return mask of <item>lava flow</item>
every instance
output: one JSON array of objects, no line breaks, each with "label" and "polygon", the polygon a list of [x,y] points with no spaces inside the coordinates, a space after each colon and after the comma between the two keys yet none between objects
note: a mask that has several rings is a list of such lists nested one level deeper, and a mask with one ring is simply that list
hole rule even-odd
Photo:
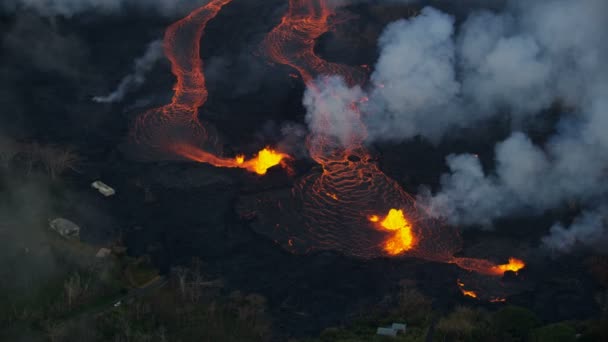
[{"label": "lava flow", "polygon": [[[264,45],[270,59],[277,63],[287,65],[298,71],[311,94],[318,113],[315,118],[318,122],[307,137],[307,147],[310,155],[322,168],[321,173],[313,172],[296,183],[290,194],[271,193],[242,201],[241,211],[254,212],[259,219],[251,225],[259,232],[271,237],[284,248],[295,253],[308,253],[318,250],[333,250],[353,257],[368,258],[387,256],[409,256],[435,261],[455,264],[465,269],[479,272],[486,275],[499,276],[506,271],[523,268],[523,262],[512,260],[508,265],[497,265],[487,260],[454,257],[462,245],[458,231],[433,218],[408,195],[399,185],[380,170],[365,147],[366,130],[356,102],[343,104],[350,114],[349,120],[333,120],[329,108],[334,108],[324,102],[323,92],[327,90],[322,82],[330,82],[329,76],[336,75],[342,77],[349,86],[361,85],[365,80],[365,72],[358,68],[327,62],[314,53],[316,39],[330,30],[330,18],[334,14],[325,0],[289,0],[289,9],[279,24],[266,37]],[[348,125],[340,128],[340,132],[349,131],[349,139],[336,139],[332,125]],[[329,98],[336,98],[337,94],[330,94]]]},{"label": "lava flow", "polygon": [[241,168],[262,175],[266,174],[268,169],[277,165],[286,166],[284,161],[290,158],[288,155],[274,150],[268,147],[263,149],[253,158],[247,161],[243,155],[239,155],[234,158],[224,158],[218,157],[194,146],[185,144],[173,144],[170,149],[177,154],[187,159],[198,162],[211,164],[217,167],[232,168]]},{"label": "lava flow", "polygon": [[264,43],[266,51],[272,60],[277,63],[290,66],[298,71],[306,84],[310,84],[315,77],[322,75],[341,75],[350,86],[364,82],[366,75],[363,69],[328,62],[320,58],[314,51],[316,40],[331,29],[330,24],[330,18],[335,14],[325,0],[289,0],[289,10],[282,18],[281,23],[272,30],[266,37]]},{"label": "lava flow", "polygon": [[[366,130],[357,107],[358,100],[342,104],[350,114],[347,127],[340,127],[349,132],[347,139],[339,139],[330,133],[337,123],[333,121],[329,105],[323,99],[326,83],[332,82],[329,76],[340,76],[351,86],[360,85],[365,82],[365,71],[360,68],[327,62],[314,53],[316,39],[330,30],[330,20],[334,13],[325,0],[290,0],[289,9],[278,26],[269,33],[264,42],[265,48],[271,60],[277,63],[287,65],[297,70],[311,93],[319,112],[315,119],[317,128],[307,136],[307,147],[310,155],[322,168],[322,173],[312,173],[298,181],[293,188],[289,198],[277,202],[270,198],[257,198],[253,204],[255,213],[273,225],[253,225],[260,232],[270,236],[285,248],[296,253],[304,253],[316,250],[333,250],[349,255],[364,258],[383,256],[408,255],[436,260],[449,260],[458,247],[459,236],[455,230],[433,230],[437,222],[425,213],[399,185],[380,170],[365,147]],[[379,222],[370,222],[367,218],[380,213],[389,213]],[[338,97],[332,93],[330,97]]]},{"label": "lava flow", "polygon": [[477,298],[478,296],[476,292],[472,290],[469,290],[465,289],[465,285],[462,281],[458,280],[457,279],[457,284],[462,294],[465,296],[473,298]]},{"label": "lava flow", "polygon": [[201,123],[198,117],[198,109],[206,103],[208,95],[200,52],[200,41],[208,22],[216,16],[224,5],[228,4],[232,0],[213,0],[198,8],[182,19],[169,26],[165,33],[163,43],[164,51],[171,64],[171,69],[176,78],[173,97],[171,103],[159,108],[152,109],[139,116],[136,120],[133,133],[136,142],[147,145],[162,151],[166,151],[169,145],[177,142],[190,144],[202,147],[209,147],[209,138],[208,133]]},{"label": "lava flow", "polygon": [[206,103],[208,94],[200,51],[200,41],[208,22],[216,16],[222,8],[233,0],[213,0],[198,8],[182,19],[173,24],[166,30],[163,43],[165,53],[171,64],[171,69],[176,78],[172,100],[170,104],[147,111],[136,119],[132,135],[137,143],[147,145],[158,152],[175,154],[194,161],[210,164],[217,167],[229,167],[242,168],[261,175],[265,174],[268,168],[282,163],[288,155],[266,148],[259,152],[256,158],[245,162],[243,158],[223,158],[210,151],[218,150],[216,136],[210,133],[208,125],[203,125],[199,118],[199,108]]},{"label": "lava flow", "polygon": [[510,271],[517,273],[517,272],[525,267],[525,261],[515,258],[509,258],[508,263],[497,265],[487,260],[471,258],[458,258],[454,257],[449,262],[457,265],[461,268],[471,271],[492,276],[503,276],[505,272]]}]

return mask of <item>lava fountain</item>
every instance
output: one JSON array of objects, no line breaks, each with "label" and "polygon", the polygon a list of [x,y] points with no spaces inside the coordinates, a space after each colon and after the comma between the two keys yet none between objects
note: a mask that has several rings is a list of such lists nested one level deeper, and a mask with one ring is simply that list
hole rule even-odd
[{"label": "lava fountain", "polygon": [[207,102],[208,94],[200,51],[200,42],[208,22],[217,16],[221,9],[233,0],[213,0],[196,9],[184,18],[169,26],[165,33],[163,42],[164,52],[171,64],[171,69],[176,78],[172,100],[170,104],[147,111],[136,118],[132,133],[135,142],[149,147],[162,154],[176,155],[193,161],[210,164],[217,167],[243,168],[261,175],[269,168],[276,165],[283,165],[287,155],[267,148],[260,151],[256,158],[245,162],[243,158],[221,158],[215,152],[218,144],[216,135],[211,133],[208,125],[203,125],[199,118],[199,108]]},{"label": "lava fountain", "polygon": [[[402,210],[394,209],[390,209],[388,214],[379,224],[382,229],[393,232],[395,234],[385,242],[384,249],[389,255],[399,255],[414,247],[415,241],[412,231],[412,225],[405,217]],[[373,215],[370,218],[371,223],[380,221],[377,215]]]}]

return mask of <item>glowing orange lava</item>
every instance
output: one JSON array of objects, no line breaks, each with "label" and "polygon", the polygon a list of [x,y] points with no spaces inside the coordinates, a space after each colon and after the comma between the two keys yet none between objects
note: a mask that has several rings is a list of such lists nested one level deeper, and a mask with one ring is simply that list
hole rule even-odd
[{"label": "glowing orange lava", "polygon": [[476,292],[474,291],[465,289],[465,284],[459,280],[457,280],[457,284],[459,288],[459,289],[464,296],[467,296],[473,298],[478,298],[478,296]]},{"label": "glowing orange lava", "polygon": [[[404,216],[403,210],[397,209],[390,209],[388,215],[380,222],[380,226],[384,229],[388,231],[394,232],[394,234],[384,242],[384,250],[390,255],[398,255],[410,249],[414,246],[415,240],[412,231],[412,227],[409,221]],[[380,218],[376,215],[373,215],[368,219],[372,222],[378,222]]]},{"label": "glowing orange lava", "polygon": [[[330,20],[335,13],[326,0],[289,0],[289,9],[280,22],[267,36],[264,41],[265,50],[273,62],[289,66],[296,70],[317,102],[316,119],[321,123],[307,136],[307,147],[310,155],[321,167],[321,172],[314,172],[304,177],[293,187],[290,196],[279,201],[273,198],[256,198],[244,205],[250,210],[254,210],[260,219],[255,225],[257,231],[268,235],[287,250],[296,253],[309,253],[316,250],[333,250],[357,257],[370,258],[387,255],[416,257],[434,261],[452,263],[464,269],[492,276],[503,275],[506,270],[512,270],[518,267],[516,263],[510,261],[508,266],[496,264],[484,259],[458,258],[453,255],[461,250],[461,238],[458,231],[433,218],[406,193],[397,182],[386,176],[374,161],[364,144],[367,134],[365,126],[358,109],[359,104],[367,102],[367,98],[363,97],[350,105],[354,116],[348,120],[349,127],[339,127],[341,131],[348,129],[351,134],[348,141],[338,141],[327,132],[334,132],[332,125],[338,124],[332,119],[331,106],[325,104],[320,95],[324,90],[323,85],[329,80],[323,76],[340,75],[349,86],[361,85],[365,82],[367,66],[353,67],[325,61],[314,53],[316,40],[330,30]],[[477,298],[478,294],[474,291],[465,289],[460,281],[459,286],[464,295]],[[361,223],[362,215],[372,222],[375,229]],[[376,214],[392,207],[386,216],[381,217]],[[381,89],[384,84],[377,84]]]},{"label": "glowing orange lava", "polygon": [[175,153],[189,160],[213,165],[217,167],[230,168],[241,168],[262,175],[266,174],[269,168],[279,165],[284,166],[285,159],[291,159],[289,155],[279,152],[267,147],[258,152],[257,156],[247,161],[243,155],[239,155],[234,158],[224,158],[218,157],[194,146],[186,144],[173,144],[170,149]]},{"label": "glowing orange lava", "polygon": [[280,24],[275,27],[266,37],[264,43],[267,52],[271,59],[277,63],[291,66],[299,72],[304,82],[308,84],[316,77],[322,75],[340,75],[351,85],[362,83],[366,77],[363,69],[325,61],[314,52],[316,40],[331,29],[329,20],[334,14],[326,0],[289,0],[289,10],[283,17]]},{"label": "glowing orange lava", "polygon": [[174,143],[186,143],[202,147],[210,147],[213,143],[198,117],[199,107],[203,106],[207,100],[208,95],[200,52],[200,41],[208,22],[216,16],[223,6],[233,0],[211,0],[206,4],[192,11],[189,15],[169,26],[164,35],[163,45],[165,54],[171,63],[171,69],[176,78],[172,100],[170,104],[147,111],[136,118],[132,133],[135,142],[148,146],[160,152],[171,152],[168,146]]},{"label": "glowing orange lava", "polygon": [[522,260],[515,258],[509,258],[508,263],[506,264],[498,265],[493,268],[494,271],[498,274],[503,274],[507,271],[517,272],[525,267],[525,262]]},{"label": "glowing orange lava", "polygon": [[495,298],[491,298],[489,301],[493,303],[502,303],[506,302],[506,298],[501,297],[497,297]]},{"label": "glowing orange lava", "polygon": [[290,158],[287,154],[281,153],[267,147],[258,152],[255,158],[248,161],[241,162],[241,166],[242,165],[260,175],[264,175],[269,168],[273,167],[282,163],[285,159]]},{"label": "glowing orange lava", "polygon": [[165,53],[171,64],[171,69],[176,78],[173,97],[171,103],[144,113],[136,119],[133,134],[136,142],[147,145],[159,151],[178,155],[194,161],[210,164],[217,167],[239,167],[261,175],[265,174],[269,168],[282,163],[288,156],[268,148],[261,150],[256,157],[248,161],[242,155],[235,158],[223,158],[212,152],[216,147],[217,143],[199,119],[199,108],[207,102],[208,94],[200,51],[200,41],[208,22],[216,16],[222,8],[233,0],[211,0],[182,19],[169,26],[165,33],[163,44]]},{"label": "glowing orange lava", "polygon": [[483,259],[468,258],[462,257],[457,258],[455,257],[448,262],[455,264],[464,269],[492,276],[503,276],[506,271],[510,271],[517,272],[525,267],[525,261],[515,258],[509,258],[509,262],[507,264],[503,264],[497,265],[487,260]]}]

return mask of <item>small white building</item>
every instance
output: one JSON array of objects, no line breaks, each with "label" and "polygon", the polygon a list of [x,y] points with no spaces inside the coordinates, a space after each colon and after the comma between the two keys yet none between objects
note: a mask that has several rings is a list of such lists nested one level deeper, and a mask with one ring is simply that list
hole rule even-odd
[{"label": "small white building", "polygon": [[49,222],[50,229],[55,230],[58,234],[67,239],[79,239],[80,227],[73,222],[67,219],[63,218],[55,218]]},{"label": "small white building", "polygon": [[396,337],[398,332],[389,327],[378,327],[377,329],[377,333],[375,334],[382,336]]},{"label": "small white building", "polygon": [[113,196],[116,192],[113,188],[101,181],[97,180],[98,181],[94,181],[91,185],[92,188],[97,189],[100,193],[106,197]]},{"label": "small white building", "polygon": [[98,252],[96,254],[96,258],[105,258],[111,255],[112,251],[110,249],[106,248],[100,248]]},{"label": "small white building", "polygon": [[377,330],[376,334],[381,336],[396,337],[399,333],[404,334],[406,331],[406,324],[402,323],[394,323],[389,327],[378,327]]}]

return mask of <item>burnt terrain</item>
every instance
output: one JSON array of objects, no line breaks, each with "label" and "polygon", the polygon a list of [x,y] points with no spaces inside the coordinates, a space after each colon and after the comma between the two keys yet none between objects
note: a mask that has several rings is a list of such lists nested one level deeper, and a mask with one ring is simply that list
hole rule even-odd
[{"label": "burnt terrain", "polygon": [[[10,114],[3,114],[2,131],[21,140],[72,146],[83,158],[78,170],[67,175],[64,184],[71,191],[57,199],[58,210],[83,226],[82,241],[101,246],[121,239],[131,256],[148,255],[162,274],[177,266],[189,264],[193,257],[200,258],[209,277],[224,279],[226,293],[236,290],[266,296],[275,327],[280,334],[295,336],[315,335],[325,328],[346,323],[363,315],[372,308],[387,306],[404,281],[411,282],[433,301],[433,308],[446,312],[459,304],[478,305],[492,309],[505,304],[478,301],[461,295],[455,281],[472,277],[454,265],[400,258],[354,259],[328,250],[299,256],[286,252],[275,242],[251,229],[257,218],[241,215],[236,206],[242,198],[275,191],[288,191],[296,180],[319,167],[304,154],[296,154],[293,176],[276,167],[262,177],[243,170],[224,169],[183,161],[141,161],[128,142],[128,131],[135,115],[148,108],[168,102],[173,81],[167,62],[160,62],[147,76],[146,84],[119,103],[106,105],[91,102],[92,96],[109,92],[131,69],[131,64],[150,41],[160,38],[171,19],[133,13],[116,16],[99,16],[92,13],[70,19],[60,18],[51,22],[32,13],[1,17],[0,28],[10,28],[25,20],[24,27],[52,27],[70,42],[87,46],[72,56],[70,71],[46,66],[46,61],[32,61],[36,52],[22,50],[44,45],[26,32],[16,32],[14,39],[31,38],[34,42],[1,54],[0,104]],[[300,79],[289,77],[290,67],[269,64],[259,47],[264,36],[281,18],[283,1],[233,1],[208,25],[201,45],[210,98],[199,114],[218,131],[225,155],[251,154],[267,144],[275,145],[283,141],[279,127],[288,122],[303,125],[305,112],[301,102],[304,86]],[[498,223],[494,232],[464,231],[462,256],[489,258],[499,263],[514,253],[528,262],[519,275],[507,274],[503,282],[515,284],[507,302],[529,308],[547,322],[583,319],[600,313],[593,295],[600,287],[583,266],[586,255],[572,255],[554,258],[538,250],[538,241],[555,218],[571,218],[575,214],[568,208],[536,217],[516,218]],[[421,139],[399,144],[376,144],[370,147],[382,170],[413,195],[421,184],[437,187],[440,175],[445,171],[445,155],[465,151],[478,153],[485,166],[492,164],[493,145],[510,133],[500,122],[490,122],[482,133],[434,145]],[[387,22],[410,15],[419,9],[359,5],[346,8],[350,20],[319,40],[316,51],[327,60],[356,65],[373,65],[377,56],[375,40]],[[98,178],[117,189],[117,195],[104,199],[88,187]],[[449,1],[432,1],[434,5],[450,12]],[[551,127],[536,133],[540,139],[551,132]],[[3,44],[18,44],[5,37]]]}]

